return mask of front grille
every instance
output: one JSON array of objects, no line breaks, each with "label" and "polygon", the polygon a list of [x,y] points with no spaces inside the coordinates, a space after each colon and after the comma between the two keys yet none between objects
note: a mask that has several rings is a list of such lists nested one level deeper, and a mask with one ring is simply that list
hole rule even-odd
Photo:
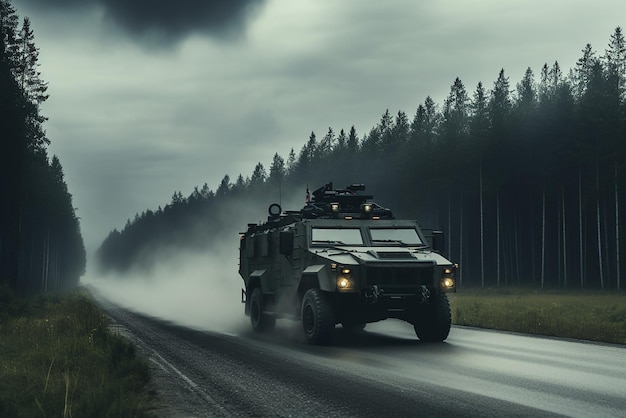
[{"label": "front grille", "polygon": [[365,282],[367,286],[377,285],[388,289],[396,287],[418,287],[422,285],[432,286],[433,281],[434,268],[432,264],[424,265],[413,265],[379,265],[366,267],[365,272]]}]

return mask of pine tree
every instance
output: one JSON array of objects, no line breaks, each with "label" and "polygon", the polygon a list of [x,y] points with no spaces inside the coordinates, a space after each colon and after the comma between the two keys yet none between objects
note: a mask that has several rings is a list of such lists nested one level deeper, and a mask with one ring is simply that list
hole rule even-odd
[{"label": "pine tree", "polygon": [[262,163],[258,162],[256,165],[250,180],[250,186],[253,191],[257,192],[261,191],[263,185],[265,184],[267,176],[265,169]]},{"label": "pine tree", "polygon": [[518,111],[525,115],[527,117],[534,112],[537,104],[537,95],[533,72],[529,66],[526,71],[522,80],[517,85],[517,99],[515,105]]},{"label": "pine tree", "polygon": [[234,190],[240,192],[244,192],[248,185],[248,182],[245,181],[242,175],[243,174],[239,174],[236,181],[234,186]]},{"label": "pine tree", "polygon": [[451,146],[451,144],[460,140],[468,133],[468,128],[469,122],[468,118],[469,112],[469,98],[466,90],[461,80],[457,77],[452,86],[449,94],[444,103],[442,127],[444,132],[443,134],[446,141],[446,146]]},{"label": "pine tree", "polygon": [[358,153],[359,147],[359,140],[354,125],[352,125],[348,135],[347,146],[348,152],[352,154],[356,154],[357,151]]},{"label": "pine tree", "polygon": [[35,46],[34,39],[34,34],[30,26],[30,19],[24,18],[18,39],[19,46],[16,66],[14,69],[14,77],[18,82],[25,97],[32,106],[32,113],[29,115],[27,123],[28,127],[28,146],[30,151],[34,154],[45,155],[45,147],[50,143],[43,128],[43,123],[48,119],[40,114],[40,106],[50,97],[46,94],[47,88],[47,84],[41,78],[38,70],[39,62],[38,64],[39,49]]},{"label": "pine tree", "polygon": [[410,138],[412,142],[418,142],[424,144],[434,144],[436,138],[438,125],[440,117],[436,104],[430,96],[427,96],[423,104],[420,104],[417,109],[411,125]]},{"label": "pine tree", "polygon": [[322,139],[319,144],[316,150],[315,159],[321,161],[327,158],[331,155],[336,141],[335,131],[331,128],[333,127],[329,127],[326,135]]},{"label": "pine tree", "polygon": [[318,154],[318,145],[315,133],[312,131],[306,144],[301,148],[294,171],[295,175],[301,179],[308,179],[304,181],[308,181],[313,173],[313,166],[316,162],[316,157]]},{"label": "pine tree", "polygon": [[509,79],[505,75],[504,69],[501,69],[492,89],[489,104],[489,111],[493,129],[499,134],[503,126],[512,106],[510,94],[510,88]]},{"label": "pine tree", "polygon": [[581,99],[585,93],[591,79],[593,66],[597,63],[597,59],[590,43],[588,43],[583,50],[583,56],[578,59],[574,73],[574,78],[573,82],[575,86],[576,95],[577,99]]},{"label": "pine tree", "polygon": [[[24,167],[24,163],[26,156],[25,144],[26,128],[25,122],[28,114],[28,107],[11,72],[11,57],[6,48],[7,35],[0,37],[0,114],[2,118],[2,123],[0,127],[0,176],[0,214],[0,280],[7,280],[10,287],[16,290],[18,277],[20,238],[19,226],[22,214]],[[7,30],[7,20],[4,16],[0,24],[4,34]],[[4,2],[0,4],[4,14],[8,4]]]},{"label": "pine tree", "polygon": [[288,175],[292,175],[293,174],[296,167],[297,161],[295,152],[293,146],[290,150],[287,161],[286,166],[286,171]]},{"label": "pine tree", "polygon": [[336,150],[340,155],[344,154],[347,148],[347,137],[344,129],[341,129],[339,134],[337,137],[336,146]]},{"label": "pine tree", "polygon": [[487,141],[486,141],[490,124],[490,119],[488,109],[488,102],[487,95],[483,86],[482,82],[479,82],[473,96],[471,106],[472,118],[470,124],[470,128],[471,142],[475,145],[474,149],[477,150],[475,158],[477,162],[479,197],[479,218],[480,240],[480,269],[481,287],[485,287],[485,247],[484,238],[485,234],[484,221],[484,173],[483,166],[485,157]]},{"label": "pine tree", "polygon": [[616,288],[619,292],[621,285],[620,234],[620,193],[619,174],[621,162],[626,154],[626,147],[624,146],[623,131],[620,134],[620,127],[624,128],[624,120],[626,120],[626,115],[624,99],[626,94],[626,44],[623,33],[619,26],[614,31],[610,38],[609,47],[606,51],[605,58],[609,90],[608,97],[612,104],[611,108],[613,111],[611,114],[616,130],[609,133],[613,144],[612,155],[613,153],[613,180],[614,184],[613,195],[614,201],[615,223],[614,229],[615,239],[616,281]]},{"label": "pine tree", "polygon": [[491,140],[492,152],[489,164],[494,171],[491,175],[496,181],[496,249],[496,274],[497,284],[500,285],[501,271],[501,206],[500,202],[501,194],[501,185],[504,181],[503,174],[507,171],[503,169],[502,165],[506,158],[503,151],[507,146],[506,141],[510,139],[510,135],[508,122],[512,107],[509,81],[505,74],[502,68],[492,90],[489,105],[489,109],[491,124]]},{"label": "pine tree", "polygon": [[225,196],[229,194],[231,190],[232,186],[230,182],[230,177],[227,173],[222,179],[216,191],[216,196]]},{"label": "pine tree", "polygon": [[7,66],[12,71],[17,67],[17,61],[19,44],[18,37],[18,29],[19,19],[15,9],[11,4],[10,0],[0,0],[0,36],[2,43],[2,52]]},{"label": "pine tree", "polygon": [[614,31],[610,38],[609,47],[606,51],[604,59],[605,61],[609,80],[614,86],[613,88],[618,92],[620,100],[624,97],[626,80],[626,42],[621,27],[617,27]]},{"label": "pine tree", "polygon": [[286,175],[286,169],[284,159],[277,153],[275,153],[273,159],[270,169],[268,180],[268,183],[273,187],[280,189]]},{"label": "pine tree", "polygon": [[404,145],[408,142],[410,133],[410,126],[408,118],[405,112],[401,110],[399,110],[395,118],[391,134],[392,140],[391,146],[393,150],[398,151]]}]

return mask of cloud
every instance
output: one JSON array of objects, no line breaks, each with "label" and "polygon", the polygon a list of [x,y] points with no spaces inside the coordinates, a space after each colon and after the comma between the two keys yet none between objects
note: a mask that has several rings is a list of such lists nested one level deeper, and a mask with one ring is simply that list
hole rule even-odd
[{"label": "cloud", "polygon": [[22,3],[28,6],[46,11],[75,12],[94,7],[101,8],[106,19],[131,36],[145,42],[171,44],[181,40],[194,33],[202,33],[221,38],[235,38],[243,34],[249,16],[261,7],[266,0],[178,0],[173,2],[164,0],[16,0],[17,3]]}]

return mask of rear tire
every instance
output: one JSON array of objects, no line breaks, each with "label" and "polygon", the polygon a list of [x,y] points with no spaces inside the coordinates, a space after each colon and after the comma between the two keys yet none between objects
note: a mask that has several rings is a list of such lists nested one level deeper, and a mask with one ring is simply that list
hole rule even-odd
[{"label": "rear tire", "polygon": [[265,306],[262,293],[260,287],[255,287],[252,293],[250,303],[250,314],[252,329],[257,332],[267,332],[273,330],[275,326],[275,317],[264,314],[263,313]]},{"label": "rear tire", "polygon": [[303,297],[301,315],[304,333],[306,339],[309,343],[317,345],[323,345],[328,344],[332,341],[332,337],[335,326],[335,321],[333,308],[326,294],[320,290],[314,288],[307,291]]},{"label": "rear tire", "polygon": [[446,293],[438,292],[433,294],[428,304],[424,306],[414,324],[414,329],[416,334],[421,341],[428,342],[441,342],[445,340],[449,334],[451,323],[451,314],[449,302]]}]

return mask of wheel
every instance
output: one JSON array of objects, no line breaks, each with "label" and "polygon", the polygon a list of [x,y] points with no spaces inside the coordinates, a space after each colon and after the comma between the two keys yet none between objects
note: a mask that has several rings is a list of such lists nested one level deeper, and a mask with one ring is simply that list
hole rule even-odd
[{"label": "wheel", "polygon": [[263,296],[260,287],[255,287],[252,293],[250,303],[250,314],[252,329],[258,332],[265,332],[274,329],[275,325],[275,318],[269,315],[263,314],[264,305],[263,300]]},{"label": "wheel", "polygon": [[367,324],[363,322],[352,322],[348,321],[346,322],[342,322],[342,326],[346,331],[351,332],[359,332],[365,329],[365,328]]},{"label": "wheel", "polygon": [[304,295],[302,303],[302,320],[303,328],[306,340],[311,344],[322,345],[330,343],[335,326],[334,312],[326,294],[318,289],[309,289]]},{"label": "wheel", "polygon": [[419,339],[426,342],[440,342],[445,340],[449,333],[451,325],[451,314],[449,302],[445,293],[439,292],[433,294],[429,302],[420,313],[419,317],[415,321],[414,326],[415,332]]}]

